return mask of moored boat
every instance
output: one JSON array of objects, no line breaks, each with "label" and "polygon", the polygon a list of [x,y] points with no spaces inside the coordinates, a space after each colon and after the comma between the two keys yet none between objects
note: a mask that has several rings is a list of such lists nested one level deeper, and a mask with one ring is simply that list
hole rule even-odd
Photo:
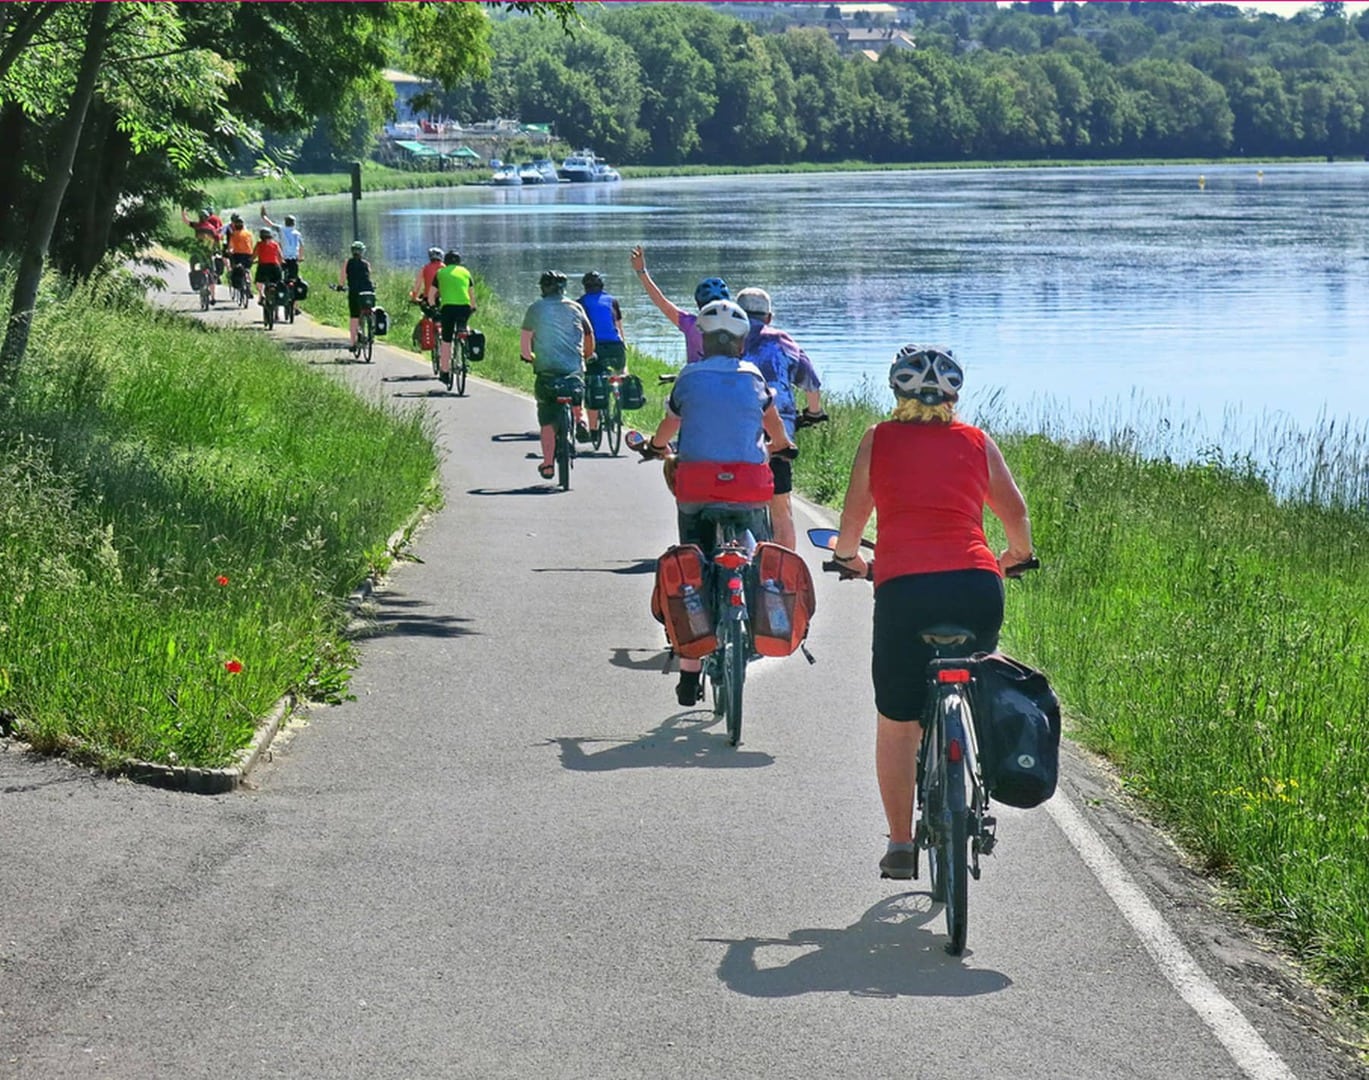
[{"label": "moored boat", "polygon": [[521,186],[522,180],[519,169],[515,164],[503,164],[494,170],[491,181],[495,186]]},{"label": "moored boat", "polygon": [[521,180],[524,185],[533,185],[545,183],[545,178],[539,168],[532,162],[526,162],[518,165],[518,172]]},{"label": "moored boat", "polygon": [[593,182],[593,172],[596,158],[592,151],[584,149],[566,157],[558,170],[559,177],[574,182]]}]

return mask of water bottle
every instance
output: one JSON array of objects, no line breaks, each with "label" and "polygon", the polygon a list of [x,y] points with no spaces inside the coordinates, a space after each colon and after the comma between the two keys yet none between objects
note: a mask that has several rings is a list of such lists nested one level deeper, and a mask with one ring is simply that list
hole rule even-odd
[{"label": "water bottle", "polygon": [[694,586],[687,584],[682,589],[682,599],[690,634],[691,640],[706,636],[711,630],[710,620],[704,606],[703,599],[699,592]]},{"label": "water bottle", "polygon": [[791,630],[791,625],[780,586],[774,579],[766,579],[762,584],[762,599],[765,618],[772,636],[787,638]]}]

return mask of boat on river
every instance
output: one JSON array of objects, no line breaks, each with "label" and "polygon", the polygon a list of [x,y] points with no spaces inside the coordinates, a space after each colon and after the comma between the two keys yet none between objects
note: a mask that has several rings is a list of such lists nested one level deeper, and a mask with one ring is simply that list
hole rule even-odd
[{"label": "boat on river", "polygon": [[533,164],[540,172],[545,182],[553,184],[560,182],[560,178],[556,164],[550,159],[544,158],[535,160]]},{"label": "boat on river", "polygon": [[523,183],[519,167],[513,164],[502,164],[494,169],[491,181],[495,186],[519,186]]},{"label": "boat on river", "polygon": [[563,179],[575,182],[609,182],[621,179],[617,171],[595,155],[592,150],[583,149],[566,157],[558,170],[559,176]]},{"label": "boat on river", "polygon": [[518,173],[523,185],[539,185],[545,182],[545,176],[534,162],[526,162],[518,165]]}]

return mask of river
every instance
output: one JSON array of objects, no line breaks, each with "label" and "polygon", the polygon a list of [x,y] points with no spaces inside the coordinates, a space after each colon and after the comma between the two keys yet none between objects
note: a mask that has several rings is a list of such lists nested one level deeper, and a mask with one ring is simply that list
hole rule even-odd
[{"label": "river", "polygon": [[[515,306],[535,298],[537,273],[550,266],[572,275],[599,268],[621,302],[630,341],[665,359],[682,360],[682,338],[656,311],[629,271],[628,250],[643,242],[652,276],[669,297],[690,308],[696,280],[718,273],[734,287],[761,285],[774,296],[775,320],[805,347],[831,390],[873,385],[880,395],[891,354],[906,341],[949,345],[967,367],[967,399],[988,399],[1029,414],[1108,422],[1137,413],[1174,423],[1314,426],[1325,419],[1369,420],[1369,165],[1358,163],[863,172],[662,179],[507,189],[484,187],[366,195],[359,205],[361,234],[376,265],[416,269],[429,245],[460,247],[467,263]],[[346,197],[270,205],[273,218],[293,208],[312,250],[343,250],[351,232],[351,202]]]}]

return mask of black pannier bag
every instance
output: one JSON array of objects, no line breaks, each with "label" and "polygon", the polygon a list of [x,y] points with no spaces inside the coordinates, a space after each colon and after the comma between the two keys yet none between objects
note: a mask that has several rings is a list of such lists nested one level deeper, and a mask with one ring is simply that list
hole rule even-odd
[{"label": "black pannier bag", "polygon": [[486,335],[481,331],[474,329],[468,328],[468,334],[466,348],[468,359],[473,362],[484,360],[486,345]]},{"label": "black pannier bag", "polygon": [[600,370],[587,375],[585,403],[588,408],[597,410],[606,408],[609,402],[609,385],[607,376]]},{"label": "black pannier bag", "polygon": [[376,336],[382,336],[388,334],[388,312],[382,307],[377,306],[373,310],[373,316]]},{"label": "black pannier bag", "polygon": [[572,406],[578,407],[583,404],[584,388],[582,380],[578,375],[557,376],[551,385],[552,395],[557,398],[569,398]]},{"label": "black pannier bag", "polygon": [[619,386],[621,408],[625,410],[633,410],[643,408],[646,403],[642,381],[637,375],[625,374]]},{"label": "black pannier bag", "polygon": [[975,655],[972,707],[981,771],[990,797],[1004,804],[1025,809],[1040,805],[1053,795],[1058,780],[1061,721],[1059,703],[1044,674],[1000,653]]},{"label": "black pannier bag", "polygon": [[207,275],[205,270],[197,265],[192,267],[189,273],[189,280],[191,289],[197,291],[204,287]]},{"label": "black pannier bag", "polygon": [[295,299],[300,300],[304,300],[308,298],[309,286],[305,280],[298,278],[294,280],[293,290]]}]

